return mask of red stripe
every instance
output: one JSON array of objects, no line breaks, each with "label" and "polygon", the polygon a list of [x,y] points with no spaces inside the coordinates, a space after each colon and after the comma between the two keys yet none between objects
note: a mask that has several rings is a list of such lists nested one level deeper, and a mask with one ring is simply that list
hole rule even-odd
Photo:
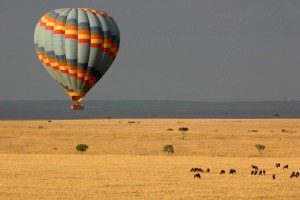
[{"label": "red stripe", "polygon": [[91,38],[94,39],[102,39],[102,36],[98,34],[91,34]]},{"label": "red stripe", "polygon": [[91,43],[91,47],[96,48],[101,48],[102,45],[98,43]]},{"label": "red stripe", "polygon": [[58,62],[60,66],[67,66],[67,62]]},{"label": "red stripe", "polygon": [[90,39],[78,39],[78,43],[90,43]]},{"label": "red stripe", "polygon": [[85,74],[86,72],[86,70],[77,70],[78,73]]},{"label": "red stripe", "polygon": [[61,72],[65,74],[68,73],[68,70],[60,70]]},{"label": "red stripe", "polygon": [[54,34],[64,34],[66,32],[63,30],[56,30],[55,29]]},{"label": "red stripe", "polygon": [[75,73],[70,73],[70,76],[75,77],[77,77],[77,74]]},{"label": "red stripe", "polygon": [[78,30],[79,35],[80,34],[85,34],[83,35],[88,34],[89,36],[90,32],[89,30]]},{"label": "red stripe", "polygon": [[68,69],[71,70],[77,70],[77,66],[68,66]]},{"label": "red stripe", "polygon": [[55,70],[59,70],[59,68],[60,67],[56,66],[51,67]]},{"label": "red stripe", "polygon": [[65,38],[70,39],[77,39],[79,37],[76,35],[71,34],[67,34],[66,33]]},{"label": "red stripe", "polygon": [[66,26],[66,30],[77,30],[79,28],[76,26]]}]

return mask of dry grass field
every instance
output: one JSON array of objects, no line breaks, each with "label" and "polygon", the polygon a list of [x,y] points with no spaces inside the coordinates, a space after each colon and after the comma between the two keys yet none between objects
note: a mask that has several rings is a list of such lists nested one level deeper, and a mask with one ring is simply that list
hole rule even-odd
[{"label": "dry grass field", "polygon": [[[300,119],[128,119],[109,119],[105,120],[55,120],[51,122],[45,121],[0,121],[0,199],[129,199],[247,199],[299,199],[300,193],[300,178],[289,178],[292,171],[300,171]],[[202,179],[193,179],[194,172],[190,172],[191,167],[210,168],[211,173],[201,173]],[[250,175],[252,163],[262,169],[266,170],[266,176]],[[169,156],[162,153],[162,147],[167,144],[173,144],[175,151],[174,155]],[[88,151],[82,154],[76,151],[75,146],[80,143],[85,143],[89,145]],[[261,157],[253,145],[260,143],[267,146]],[[189,127],[186,137],[183,141],[180,133],[177,129],[180,127]],[[284,164],[289,164],[289,169],[275,168],[277,162]],[[232,168],[237,170],[237,175],[229,175],[228,170]],[[219,175],[221,169],[227,170],[225,175]],[[272,180],[272,174],[276,174],[276,179]],[[127,123],[131,121],[136,123]]]}]

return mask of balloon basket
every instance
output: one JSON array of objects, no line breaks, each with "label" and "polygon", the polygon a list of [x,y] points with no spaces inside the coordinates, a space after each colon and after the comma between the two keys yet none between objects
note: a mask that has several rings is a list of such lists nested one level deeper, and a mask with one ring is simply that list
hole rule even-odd
[{"label": "balloon basket", "polygon": [[84,110],[84,108],[83,104],[79,103],[73,103],[71,106],[71,110]]}]

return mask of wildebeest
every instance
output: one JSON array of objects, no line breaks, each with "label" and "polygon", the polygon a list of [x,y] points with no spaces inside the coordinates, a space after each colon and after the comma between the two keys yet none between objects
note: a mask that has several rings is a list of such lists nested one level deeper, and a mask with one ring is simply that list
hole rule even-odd
[{"label": "wildebeest", "polygon": [[202,172],[204,171],[200,168],[191,168],[191,170],[189,171],[194,172]]},{"label": "wildebeest", "polygon": [[263,171],[263,175],[265,175],[266,171],[264,169]]},{"label": "wildebeest", "polygon": [[221,170],[220,173],[221,174],[225,174],[225,170]]},{"label": "wildebeest", "polygon": [[208,167],[206,171],[208,174],[210,171],[210,169]]},{"label": "wildebeest", "polygon": [[236,174],[236,170],[232,169],[231,168],[229,174]]},{"label": "wildebeest", "polygon": [[254,171],[252,169],[251,174],[252,175],[254,175]]},{"label": "wildebeest", "polygon": [[283,169],[288,169],[289,165],[285,165],[284,167],[283,165]]},{"label": "wildebeest", "polygon": [[293,171],[290,177],[291,178],[295,177],[296,178],[300,177],[299,176],[299,172],[295,172]]},{"label": "wildebeest", "polygon": [[258,170],[258,167],[254,165],[251,165],[251,166],[254,170]]},{"label": "wildebeest", "polygon": [[254,171],[254,175],[257,175],[257,172],[259,171]]},{"label": "wildebeest", "polygon": [[293,171],[291,175],[290,174],[290,178],[296,177],[296,173]]},{"label": "wildebeest", "polygon": [[275,163],[276,168],[279,168],[280,167],[280,163]]},{"label": "wildebeest", "polygon": [[262,175],[262,170],[260,170],[259,173],[259,175]]},{"label": "wildebeest", "polygon": [[201,179],[201,177],[199,173],[195,174],[194,173],[194,178],[198,178]]},{"label": "wildebeest", "polygon": [[276,178],[275,174],[272,175],[273,180],[277,179]]}]

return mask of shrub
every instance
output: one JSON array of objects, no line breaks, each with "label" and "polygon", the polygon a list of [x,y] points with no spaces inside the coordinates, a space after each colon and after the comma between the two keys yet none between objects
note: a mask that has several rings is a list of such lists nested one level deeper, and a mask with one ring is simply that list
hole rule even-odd
[{"label": "shrub", "polygon": [[76,146],[76,150],[80,151],[82,155],[82,151],[83,152],[87,151],[88,147],[88,145],[84,144],[79,144]]},{"label": "shrub", "polygon": [[182,139],[184,140],[185,133],[189,130],[187,127],[182,127],[177,130],[181,131],[182,135]]},{"label": "shrub", "polygon": [[260,155],[260,157],[263,152],[265,148],[265,145],[260,144],[256,144],[255,146],[258,151],[259,151]]},{"label": "shrub", "polygon": [[167,153],[168,155],[173,154],[174,154],[174,149],[173,145],[165,145],[163,148],[163,152]]}]

